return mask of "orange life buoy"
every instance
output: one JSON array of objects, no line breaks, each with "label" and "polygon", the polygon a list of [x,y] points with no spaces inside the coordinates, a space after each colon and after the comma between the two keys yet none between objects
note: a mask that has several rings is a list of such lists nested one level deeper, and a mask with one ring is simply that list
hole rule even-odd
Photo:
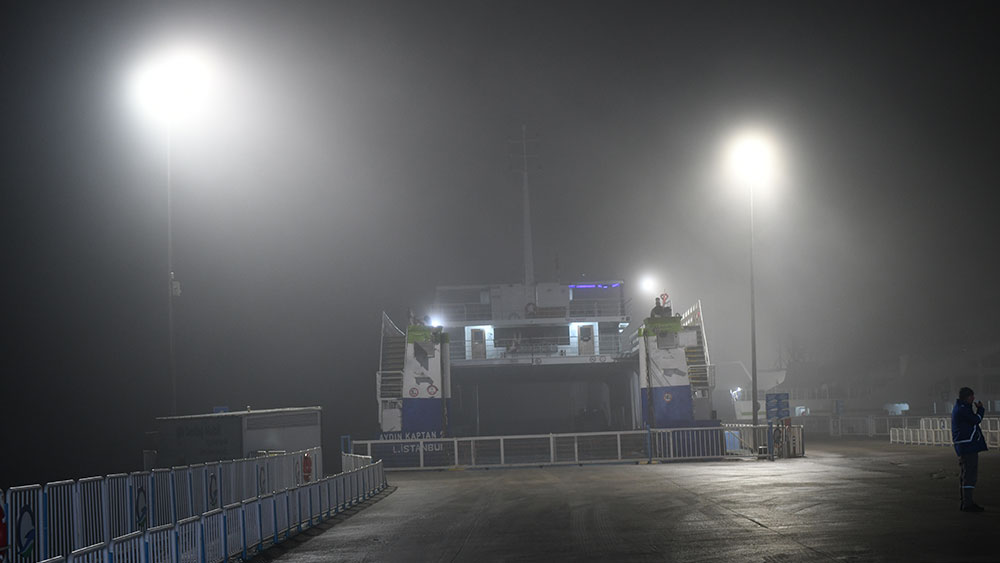
[{"label": "orange life buoy", "polygon": [[303,481],[306,482],[310,482],[311,478],[312,470],[312,459],[308,453],[304,454],[302,463]]}]

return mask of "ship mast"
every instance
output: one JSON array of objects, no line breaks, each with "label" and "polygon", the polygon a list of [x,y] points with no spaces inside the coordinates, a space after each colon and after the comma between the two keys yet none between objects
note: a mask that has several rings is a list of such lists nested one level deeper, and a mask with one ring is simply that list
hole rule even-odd
[{"label": "ship mast", "polygon": [[522,186],[523,214],[523,236],[524,282],[526,286],[534,286],[533,253],[529,191],[528,168],[528,156],[527,146],[528,140],[526,136],[526,126],[522,123],[522,137],[521,141],[522,147]]}]

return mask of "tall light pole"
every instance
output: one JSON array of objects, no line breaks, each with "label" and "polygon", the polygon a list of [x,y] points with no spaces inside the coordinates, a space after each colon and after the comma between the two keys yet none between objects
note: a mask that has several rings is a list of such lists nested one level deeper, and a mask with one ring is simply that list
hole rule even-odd
[{"label": "tall light pole", "polygon": [[140,114],[164,133],[166,160],[166,227],[167,248],[166,265],[168,329],[168,369],[170,384],[170,414],[177,415],[177,386],[174,319],[174,302],[181,292],[174,270],[173,241],[173,196],[172,173],[173,146],[175,129],[186,125],[198,117],[205,108],[214,88],[215,72],[210,58],[205,51],[190,44],[176,44],[163,49],[145,59],[135,70],[129,79],[128,90],[132,102]]},{"label": "tall light pole", "polygon": [[725,156],[725,168],[730,181],[748,190],[750,238],[749,252],[750,282],[750,313],[752,421],[754,429],[752,433],[752,445],[755,456],[757,452],[756,427],[759,423],[755,304],[754,253],[755,232],[754,225],[754,200],[755,190],[773,186],[778,177],[778,157],[776,144],[767,133],[757,129],[746,129],[735,134],[728,143]]}]

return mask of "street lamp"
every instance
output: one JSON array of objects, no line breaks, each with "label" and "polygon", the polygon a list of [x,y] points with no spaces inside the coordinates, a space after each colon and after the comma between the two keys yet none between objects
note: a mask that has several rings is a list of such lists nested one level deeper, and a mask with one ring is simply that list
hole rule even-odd
[{"label": "street lamp", "polygon": [[136,67],[128,82],[128,93],[131,103],[139,114],[164,134],[166,158],[167,258],[167,288],[171,415],[177,415],[177,392],[174,326],[174,298],[180,295],[180,284],[175,277],[173,261],[172,202],[172,148],[173,136],[177,128],[188,125],[201,117],[215,92],[217,72],[212,59],[205,50],[191,44],[176,44],[158,51],[148,57]]},{"label": "street lamp", "polygon": [[725,172],[731,182],[746,189],[749,197],[750,231],[750,291],[751,357],[751,385],[752,421],[754,428],[752,435],[752,442],[755,455],[757,451],[756,428],[759,422],[758,413],[758,398],[757,363],[755,309],[754,262],[754,195],[756,191],[774,186],[778,180],[780,172],[780,165],[777,144],[767,132],[753,127],[739,131],[731,137],[726,146],[724,161]]},{"label": "street lamp", "polygon": [[639,284],[641,291],[645,294],[655,294],[657,290],[658,283],[656,279],[651,276],[647,275],[641,278]]}]

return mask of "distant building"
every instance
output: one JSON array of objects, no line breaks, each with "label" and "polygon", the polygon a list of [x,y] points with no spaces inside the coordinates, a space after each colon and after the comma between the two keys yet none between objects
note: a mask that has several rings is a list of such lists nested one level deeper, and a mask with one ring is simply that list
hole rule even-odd
[{"label": "distant building", "polygon": [[862,364],[803,362],[789,364],[787,378],[773,390],[790,393],[792,410],[798,409],[797,415],[831,415],[892,414],[925,415],[950,413],[960,387],[969,386],[975,389],[978,398],[986,404],[988,412],[1000,412],[1000,344],[952,349],[932,348],[886,360]]},{"label": "distant building", "polygon": [[156,456],[154,462],[158,468],[254,457],[260,453],[271,451],[293,452],[321,446],[321,407],[305,407],[238,411],[195,415],[163,417],[156,418]]}]

